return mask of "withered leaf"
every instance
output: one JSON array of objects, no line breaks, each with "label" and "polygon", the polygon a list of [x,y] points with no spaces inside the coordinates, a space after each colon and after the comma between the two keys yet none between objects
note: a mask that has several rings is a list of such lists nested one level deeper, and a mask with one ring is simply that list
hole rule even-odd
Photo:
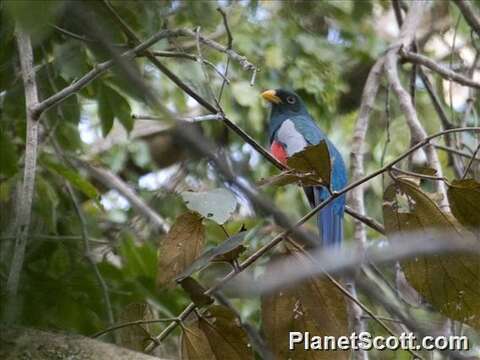
[{"label": "withered leaf", "polygon": [[[288,348],[289,331],[306,332],[320,336],[337,336],[348,335],[347,305],[342,293],[327,279],[323,277],[314,277],[290,288],[276,291],[262,297],[262,328],[270,348],[274,354],[275,358],[282,359],[290,358],[295,359],[348,359],[350,353],[346,351],[305,351],[301,343],[293,351]],[[282,255],[286,269],[293,270],[289,265],[294,266],[303,255],[297,253],[287,257]],[[266,272],[270,271],[271,262],[267,267]],[[300,260],[310,261],[305,258]],[[278,339],[288,339],[283,341]]]},{"label": "withered leaf", "polygon": [[199,283],[194,279],[190,277],[186,277],[179,282],[182,287],[188,294],[191,299],[197,307],[205,306],[210,304],[214,301],[212,297],[204,294],[205,288]]},{"label": "withered leaf", "polygon": [[171,281],[175,278],[194,262],[195,259],[200,255],[204,245],[204,227],[202,223],[202,218],[198,213],[187,212],[178,217],[169,232],[160,244],[159,252],[157,282],[158,286],[171,285]]},{"label": "withered leaf", "polygon": [[447,194],[453,214],[460,223],[478,233],[480,226],[480,183],[472,179],[468,179],[464,180],[453,180],[448,189]]},{"label": "withered leaf", "polygon": [[209,308],[207,313],[198,320],[199,326],[206,336],[213,352],[217,359],[242,360],[249,359],[253,359],[253,351],[246,333],[241,326],[239,320],[231,310],[224,306],[216,305]]},{"label": "withered leaf", "polygon": [[[143,351],[149,340],[149,324],[140,324],[133,326],[129,326],[119,329],[120,345],[127,348],[137,351]],[[122,323],[130,322],[140,320],[153,320],[153,314],[148,304],[146,303],[130,303],[121,312],[119,318],[119,322]]]},{"label": "withered leaf", "polygon": [[210,307],[199,319],[184,327],[181,346],[182,352],[182,359],[193,360],[215,359],[220,360],[226,359],[233,360],[246,360],[254,358],[253,351],[249,343],[247,334],[240,325],[239,320],[232,311],[225,307],[220,305],[216,305]]},{"label": "withered leaf", "polygon": [[[480,329],[480,256],[462,253],[454,253],[456,254],[421,256],[401,262],[405,275],[412,287],[417,291],[440,313],[456,320],[463,322]],[[398,179],[396,184],[391,185],[385,190],[383,211],[384,213],[385,227],[388,235],[399,234],[406,237],[413,233],[422,241],[434,241],[435,231],[441,231],[452,235],[451,241],[459,241],[462,236],[468,236],[467,232],[461,228],[449,214],[442,212],[432,199],[410,180]],[[396,187],[401,190],[410,198],[414,205],[410,212],[400,212],[396,205]],[[401,242],[401,237],[395,237]]]},{"label": "withered leaf", "polygon": [[192,323],[183,327],[181,338],[181,360],[216,360],[215,354],[214,354],[206,336],[199,326],[198,321]]},{"label": "withered leaf", "polygon": [[203,192],[194,192],[190,191],[182,192],[181,195],[187,207],[191,210],[199,213],[206,218],[214,221],[219,224],[224,224],[231,216],[237,205],[237,201],[235,195],[229,190],[222,188],[218,188]]}]

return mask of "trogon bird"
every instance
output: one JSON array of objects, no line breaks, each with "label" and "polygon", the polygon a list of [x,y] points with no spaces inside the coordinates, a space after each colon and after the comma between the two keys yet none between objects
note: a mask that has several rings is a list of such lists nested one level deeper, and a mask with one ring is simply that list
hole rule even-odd
[{"label": "trogon bird", "polygon": [[[347,171],[342,157],[338,150],[328,138],[324,132],[319,128],[310,114],[301,98],[293,92],[280,89],[275,90],[268,90],[262,93],[262,97],[271,103],[271,109],[268,130],[271,151],[275,158],[286,165],[287,158],[311,145],[315,145],[324,139],[329,150],[332,171],[331,176],[331,187],[333,191],[339,191],[347,185]],[[340,196],[318,212],[317,221],[322,248],[327,247],[339,246],[343,239],[343,222],[345,206],[345,196]],[[312,208],[330,197],[327,187],[322,186],[303,187]]]}]

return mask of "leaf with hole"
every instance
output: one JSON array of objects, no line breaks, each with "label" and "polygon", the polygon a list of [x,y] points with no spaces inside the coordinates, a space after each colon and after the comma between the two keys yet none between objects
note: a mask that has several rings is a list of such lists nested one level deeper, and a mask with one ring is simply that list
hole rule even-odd
[{"label": "leaf with hole", "polygon": [[[262,326],[267,342],[275,357],[279,359],[293,358],[298,359],[349,359],[349,352],[304,351],[303,345],[297,346],[294,351],[289,350],[288,341],[279,341],[279,339],[288,339],[290,331],[307,332],[320,336],[333,336],[337,337],[348,334],[347,304],[342,293],[331,281],[323,277],[315,277],[307,280],[290,288],[277,290],[262,297]],[[311,261],[297,251],[288,256],[284,255],[277,257],[285,267],[285,271],[290,271],[298,267],[298,262]],[[276,259],[267,264],[266,272],[270,271]]]},{"label": "leaf with hole", "polygon": [[[480,256],[462,253],[451,253],[446,255],[419,256],[402,262],[402,267],[411,286],[417,291],[440,313],[451,318],[468,324],[476,328],[480,328],[480,264]],[[385,191],[383,211],[386,231],[388,235],[399,234],[398,241],[413,234],[421,241],[435,241],[435,232],[439,232],[451,234],[451,241],[457,241],[470,234],[459,226],[453,217],[441,211],[434,201],[419,187],[414,183],[405,179],[397,179],[396,183],[390,185]],[[410,201],[410,212],[403,212],[398,209],[398,191],[407,195]]]}]

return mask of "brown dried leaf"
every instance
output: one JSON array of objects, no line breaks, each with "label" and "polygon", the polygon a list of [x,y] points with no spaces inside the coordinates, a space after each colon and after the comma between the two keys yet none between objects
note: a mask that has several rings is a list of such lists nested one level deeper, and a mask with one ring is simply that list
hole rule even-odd
[{"label": "brown dried leaf", "polygon": [[188,294],[191,299],[197,307],[205,306],[210,304],[214,301],[212,297],[204,294],[205,288],[201,284],[191,277],[188,277],[181,279],[180,284],[182,287]]},{"label": "brown dried leaf", "polygon": [[247,335],[241,326],[239,320],[233,312],[224,306],[216,305],[209,308],[207,314],[198,320],[199,326],[206,336],[213,352],[217,359],[242,360],[255,358]]},{"label": "brown dried leaf", "polygon": [[[119,329],[120,345],[133,350],[142,352],[149,340],[149,324],[140,324],[133,326],[129,326]],[[120,314],[118,322],[123,323],[141,320],[153,320],[153,315],[148,303],[131,303],[124,308]]]},{"label": "brown dried leaf", "polygon": [[204,227],[202,223],[202,217],[196,213],[188,212],[179,216],[167,235],[163,240],[160,246],[159,252],[157,282],[157,286],[171,285],[171,281],[175,278],[194,262],[194,261],[201,253],[204,243]]},{"label": "brown dried leaf", "polygon": [[203,331],[199,327],[198,321],[197,321],[183,327],[181,339],[181,360],[215,360],[216,358],[211,348],[207,338]]},{"label": "brown dried leaf", "polygon": [[[269,346],[276,358],[281,359],[293,358],[298,359],[348,359],[349,355],[347,351],[343,352],[319,351],[305,351],[301,344],[297,345],[293,351],[288,349],[289,331],[308,332],[312,335],[324,336],[328,335],[337,337],[348,334],[347,306],[343,294],[327,279],[323,277],[316,277],[303,282],[292,288],[277,291],[262,297],[262,326]],[[293,266],[299,260],[310,261],[297,252],[290,256]],[[290,268],[288,259],[285,263],[286,269]],[[267,273],[270,267],[267,265]]]},{"label": "brown dried leaf", "polygon": [[216,305],[210,307],[199,319],[185,327],[182,337],[182,359],[193,360],[214,359],[221,360],[225,359],[234,360],[239,360],[254,359],[253,351],[249,343],[248,336],[240,325],[239,320],[233,312],[224,306]]}]

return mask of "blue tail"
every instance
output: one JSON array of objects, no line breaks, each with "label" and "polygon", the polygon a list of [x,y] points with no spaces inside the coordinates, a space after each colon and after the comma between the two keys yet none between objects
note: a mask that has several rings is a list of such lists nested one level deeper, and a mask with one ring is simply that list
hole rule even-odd
[{"label": "blue tail", "polygon": [[[340,197],[319,211],[317,218],[317,223],[322,247],[339,247],[343,239],[343,224],[345,201],[345,197]],[[328,194],[326,190],[321,188],[315,188],[314,192],[315,194],[315,205],[316,205],[328,198]]]}]

